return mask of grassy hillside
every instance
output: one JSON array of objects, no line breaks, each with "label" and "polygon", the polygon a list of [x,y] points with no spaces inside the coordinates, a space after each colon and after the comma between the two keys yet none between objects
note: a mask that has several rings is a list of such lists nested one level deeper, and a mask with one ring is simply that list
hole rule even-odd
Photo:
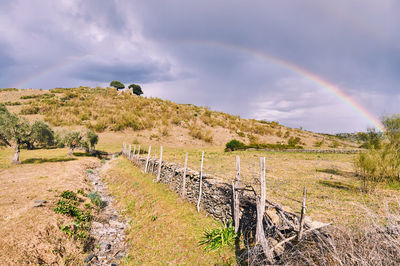
[{"label": "grassy hillside", "polygon": [[24,115],[30,119],[42,119],[54,126],[83,126],[94,129],[98,132],[134,132],[139,137],[143,137],[149,141],[162,142],[174,146],[184,145],[197,146],[222,146],[231,139],[237,139],[248,144],[250,143],[287,144],[290,138],[300,138],[299,144],[306,148],[352,148],[358,145],[354,143],[339,139],[333,136],[323,135],[283,126],[276,122],[259,121],[252,119],[245,119],[221,112],[213,111],[206,107],[195,106],[190,104],[178,104],[170,101],[157,98],[148,98],[135,96],[127,92],[118,92],[114,89],[108,88],[92,88],[81,87],[77,88],[58,88],[47,91],[33,90],[0,91],[0,101],[7,104],[9,110]]}]

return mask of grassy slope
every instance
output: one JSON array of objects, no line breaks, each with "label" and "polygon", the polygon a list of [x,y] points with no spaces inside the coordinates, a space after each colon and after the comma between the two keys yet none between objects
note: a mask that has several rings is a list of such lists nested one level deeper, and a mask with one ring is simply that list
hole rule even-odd
[{"label": "grassy slope", "polygon": [[[307,148],[314,148],[315,144],[323,140],[322,148],[328,148],[336,143],[338,148],[349,148],[357,146],[353,143],[340,140],[332,136],[326,136],[302,130],[289,128],[274,122],[263,122],[252,119],[246,119],[220,112],[212,111],[205,107],[201,107],[188,104],[177,104],[173,102],[156,98],[148,98],[133,96],[128,93],[118,93],[113,89],[83,88],[55,89],[48,92],[36,90],[25,90],[0,92],[0,102],[20,102],[22,105],[8,106],[9,110],[24,114],[30,119],[43,119],[54,126],[93,127],[96,131],[119,132],[124,130],[130,133],[135,132],[136,137],[141,143],[145,140],[153,142],[162,142],[171,146],[222,146],[231,139],[235,138],[247,143],[253,142],[258,143],[287,143],[290,137],[299,137],[303,146]],[[32,99],[21,99],[17,97],[32,95]]]},{"label": "grassy slope", "polygon": [[130,247],[129,255],[125,262],[126,265],[157,264],[211,265],[223,262],[234,261],[234,250],[226,249],[222,254],[204,252],[198,244],[204,229],[217,226],[217,222],[201,213],[197,213],[194,206],[182,200],[164,184],[158,184],[153,182],[154,177],[148,174],[144,174],[122,157],[112,162],[112,167],[107,173],[106,180],[109,184],[109,189],[116,197],[118,206],[131,221],[131,227],[128,233],[128,239]]}]

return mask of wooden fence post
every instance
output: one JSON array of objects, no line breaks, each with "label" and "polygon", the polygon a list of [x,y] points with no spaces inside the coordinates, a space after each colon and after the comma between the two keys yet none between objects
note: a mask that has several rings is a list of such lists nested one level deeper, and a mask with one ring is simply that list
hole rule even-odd
[{"label": "wooden fence post", "polygon": [[125,155],[126,149],[126,144],[127,143],[123,142],[123,147],[122,154]]},{"label": "wooden fence post", "polygon": [[130,162],[133,162],[135,154],[136,154],[136,146],[135,144],[134,148],[133,152],[132,152],[130,160],[132,161]]},{"label": "wooden fence post", "polygon": [[160,181],[161,171],[162,160],[163,146],[161,146],[160,149],[160,155],[159,164],[157,177],[156,182],[159,182]]},{"label": "wooden fence post", "polygon": [[302,204],[301,215],[299,225],[299,229],[297,237],[297,240],[300,241],[302,237],[304,224],[306,209],[306,189],[304,186],[303,191],[303,200]]},{"label": "wooden fence post", "polygon": [[147,158],[145,166],[144,173],[147,173],[147,170],[150,157],[151,150],[151,146],[150,144],[148,151],[148,153]]},{"label": "wooden fence post", "polygon": [[186,174],[188,159],[188,152],[186,152],[185,159],[183,175],[182,180],[182,190],[181,197],[184,198],[186,193]]},{"label": "wooden fence post", "polygon": [[266,240],[263,224],[264,216],[265,212],[266,192],[265,168],[265,157],[261,157],[263,158],[260,158],[260,166],[261,170],[260,177],[260,187],[261,189],[260,194],[261,195],[256,197],[257,210],[257,214],[256,237],[256,243],[260,243],[262,247],[264,254],[266,257],[269,263],[271,263],[273,258],[272,253],[268,245],[267,238]]},{"label": "wooden fence post", "polygon": [[236,174],[235,181],[232,181],[233,204],[234,209],[233,213],[234,219],[235,232],[237,233],[239,231],[240,211],[240,205],[239,192],[236,190],[239,188],[240,176],[240,157],[238,156],[236,156]]},{"label": "wooden fence post", "polygon": [[200,209],[200,205],[202,193],[202,184],[203,168],[204,154],[204,150],[202,153],[201,164],[200,174],[199,187],[199,193],[197,206],[197,210],[199,213]]},{"label": "wooden fence post", "polygon": [[139,144],[138,150],[138,154],[136,160],[137,165],[140,167],[140,155],[141,147]]}]

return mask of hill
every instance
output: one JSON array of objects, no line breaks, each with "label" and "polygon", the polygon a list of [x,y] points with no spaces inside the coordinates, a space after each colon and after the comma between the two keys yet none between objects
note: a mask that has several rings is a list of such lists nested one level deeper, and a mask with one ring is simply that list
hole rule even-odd
[{"label": "hill", "polygon": [[223,146],[232,139],[237,139],[247,144],[287,144],[291,138],[304,148],[325,148],[356,148],[359,144],[338,138],[332,135],[320,134],[284,126],[274,121],[263,121],[252,119],[247,119],[221,112],[210,110],[210,108],[186,104],[178,104],[170,101],[157,98],[148,98],[132,95],[128,92],[119,92],[111,88],[97,88],[79,87],[77,88],[57,88],[46,91],[41,90],[9,89],[3,89],[0,94],[0,102],[5,103],[10,111],[26,116],[29,120],[41,119],[57,127],[82,127],[93,128],[96,132],[134,134],[138,142],[155,143],[161,142],[171,146]]}]

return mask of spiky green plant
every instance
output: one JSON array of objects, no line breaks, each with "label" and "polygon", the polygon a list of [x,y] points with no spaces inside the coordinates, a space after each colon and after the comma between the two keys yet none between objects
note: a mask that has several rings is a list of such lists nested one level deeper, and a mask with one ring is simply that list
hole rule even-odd
[{"label": "spiky green plant", "polygon": [[232,226],[232,222],[227,222],[229,223],[224,223],[220,228],[210,229],[206,230],[203,235],[203,236],[200,242],[199,240],[199,245],[204,246],[204,250],[207,251],[217,251],[221,249],[226,246],[233,246],[235,242],[235,240],[238,236],[233,225]]}]

